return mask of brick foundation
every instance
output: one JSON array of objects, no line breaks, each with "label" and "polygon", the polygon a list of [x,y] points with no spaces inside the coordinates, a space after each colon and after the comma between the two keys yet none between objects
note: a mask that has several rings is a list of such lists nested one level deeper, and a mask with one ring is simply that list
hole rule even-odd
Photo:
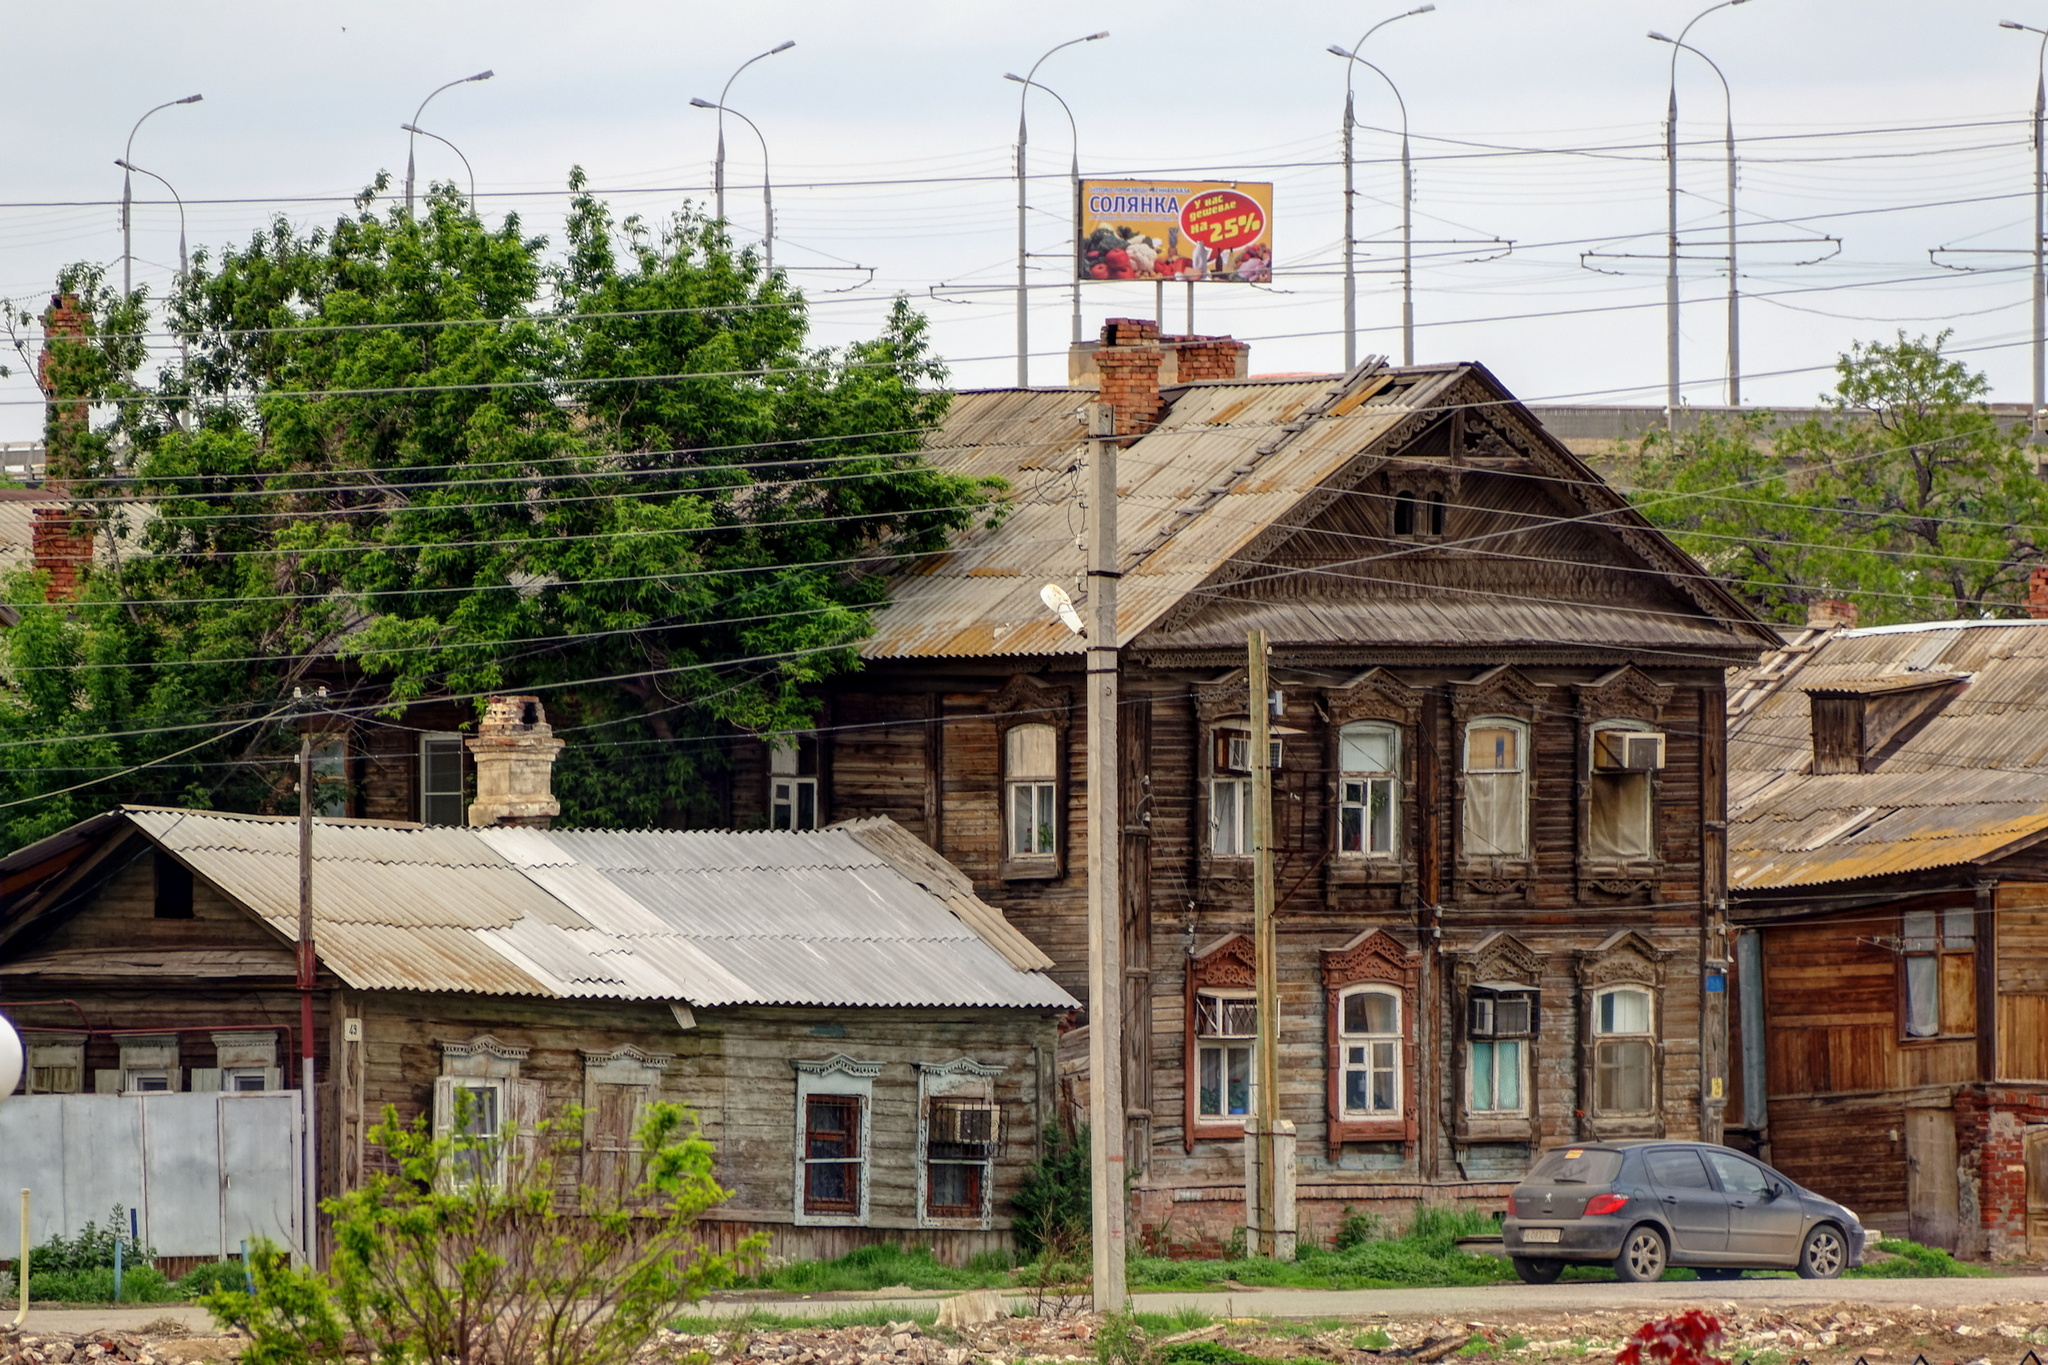
[{"label": "brick foundation", "polygon": [[1971,1085],[1958,1091],[1954,1103],[1964,1244],[1957,1249],[1963,1254],[1994,1260],[2025,1257],[2028,1250],[2028,1234],[2026,1145],[2029,1137],[2048,1130],[2048,1089]]}]

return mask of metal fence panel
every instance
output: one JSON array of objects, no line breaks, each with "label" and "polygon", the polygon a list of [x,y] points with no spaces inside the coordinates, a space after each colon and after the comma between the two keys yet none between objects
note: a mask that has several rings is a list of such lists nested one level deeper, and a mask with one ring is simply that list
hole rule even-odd
[{"label": "metal fence panel", "polygon": [[21,1184],[45,1190],[60,1188],[64,1232],[75,1236],[88,1220],[104,1224],[114,1209],[126,1210],[144,1203],[142,1112],[140,1096],[98,1095],[67,1095],[59,1097],[64,1148],[59,1156],[61,1179],[53,1179],[49,1167],[43,1167],[41,1177],[22,1180]]},{"label": "metal fence panel", "polygon": [[223,1171],[220,1205],[220,1226],[228,1250],[238,1251],[241,1238],[261,1235],[298,1253],[303,1250],[299,1232],[301,1217],[299,1094],[295,1091],[246,1094],[223,1093],[219,1098],[220,1146]]},{"label": "metal fence panel", "polygon": [[217,1256],[222,1255],[221,1192],[223,1174],[218,1095],[202,1093],[164,1093],[141,1096],[144,1142],[143,1240],[163,1256]]}]

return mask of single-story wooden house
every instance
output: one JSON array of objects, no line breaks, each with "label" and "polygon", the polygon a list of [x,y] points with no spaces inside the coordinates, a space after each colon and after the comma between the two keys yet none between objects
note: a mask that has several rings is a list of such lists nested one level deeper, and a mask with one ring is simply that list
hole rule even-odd
[{"label": "single-story wooden house", "polygon": [[[731,1237],[767,1229],[780,1256],[836,1255],[869,1240],[917,1240],[954,1259],[1009,1244],[1009,1203],[1055,1102],[1056,1018],[1077,1003],[1044,972],[1052,963],[929,848],[885,818],[799,832],[586,831],[317,819],[313,839],[319,1188],[326,1195],[354,1184],[378,1155],[365,1136],[385,1106],[447,1122],[458,1091],[469,1090],[484,1124],[535,1120],[573,1103],[585,1107],[588,1175],[619,1159],[643,1100],[680,1100],[697,1110],[732,1198],[713,1216]],[[0,859],[0,1001],[34,1054],[24,1088],[36,1092],[150,1095],[187,1090],[266,1091],[296,1085],[298,833],[294,819],[127,806]],[[507,738],[487,720],[475,749]],[[545,722],[513,728],[548,745]]]}]

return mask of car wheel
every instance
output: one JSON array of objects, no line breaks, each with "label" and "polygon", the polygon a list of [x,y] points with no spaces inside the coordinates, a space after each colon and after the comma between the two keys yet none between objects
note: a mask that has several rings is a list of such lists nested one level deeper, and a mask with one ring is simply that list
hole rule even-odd
[{"label": "car wheel", "polygon": [[1831,1224],[1822,1224],[1811,1230],[1804,1241],[1797,1266],[1797,1273],[1802,1279],[1832,1279],[1840,1276],[1846,1262],[1846,1245],[1842,1233]]},{"label": "car wheel", "polygon": [[1622,1251],[1613,1264],[1617,1277],[1624,1282],[1654,1282],[1661,1278],[1668,1264],[1668,1253],[1665,1239],[1655,1227],[1645,1224],[1632,1229],[1624,1240]]},{"label": "car wheel", "polygon": [[1534,1285],[1545,1285],[1553,1283],[1559,1279],[1565,1264],[1557,1260],[1516,1257],[1511,1259],[1515,1272],[1523,1282]]},{"label": "car wheel", "polygon": [[1727,1281],[1739,1279],[1743,1276],[1743,1269],[1735,1267],[1695,1267],[1694,1272],[1701,1281]]}]

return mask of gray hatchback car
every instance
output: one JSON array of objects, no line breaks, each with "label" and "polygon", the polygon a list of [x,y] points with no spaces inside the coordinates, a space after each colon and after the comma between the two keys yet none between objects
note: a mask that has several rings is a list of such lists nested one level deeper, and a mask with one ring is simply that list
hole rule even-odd
[{"label": "gray hatchback car", "polygon": [[1866,1233],[1854,1211],[1806,1190],[1765,1165],[1723,1146],[1693,1142],[1611,1141],[1549,1150],[1510,1195],[1503,1233],[1505,1249],[1521,1279],[1532,1284],[1554,1283],[1568,1264],[1609,1264],[1624,1281],[1655,1281],[1671,1266],[1693,1267],[1702,1279],[1733,1279],[1745,1269],[1795,1270],[1805,1278],[1832,1278],[1862,1261]]}]

